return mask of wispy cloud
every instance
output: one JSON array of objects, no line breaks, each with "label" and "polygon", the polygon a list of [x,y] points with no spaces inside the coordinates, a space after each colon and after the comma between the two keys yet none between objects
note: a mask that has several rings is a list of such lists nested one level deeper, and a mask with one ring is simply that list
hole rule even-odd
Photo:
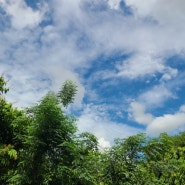
[{"label": "wispy cloud", "polygon": [[153,88],[149,90],[144,92],[145,93],[140,94],[139,99],[139,100],[147,105],[147,107],[158,106],[162,106],[164,102],[170,98],[175,98],[175,97],[171,91],[171,89],[166,86],[162,84],[158,85],[157,85],[153,87],[151,87]]}]

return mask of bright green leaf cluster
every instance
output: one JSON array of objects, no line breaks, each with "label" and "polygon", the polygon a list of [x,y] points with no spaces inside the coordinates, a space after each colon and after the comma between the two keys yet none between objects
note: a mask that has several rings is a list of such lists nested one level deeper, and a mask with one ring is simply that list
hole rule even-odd
[{"label": "bright green leaf cluster", "polygon": [[2,76],[0,76],[0,95],[4,93],[7,93],[9,89],[5,87],[7,83],[4,79],[4,77]]},{"label": "bright green leaf cluster", "polygon": [[62,88],[59,92],[58,95],[61,99],[62,104],[66,107],[66,106],[74,101],[74,97],[77,91],[77,87],[75,83],[69,80],[65,82]]}]

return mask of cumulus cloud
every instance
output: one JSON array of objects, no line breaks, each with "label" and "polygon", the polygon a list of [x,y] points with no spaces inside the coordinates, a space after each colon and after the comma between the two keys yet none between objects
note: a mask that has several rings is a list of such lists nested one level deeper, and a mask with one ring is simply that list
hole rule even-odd
[{"label": "cumulus cloud", "polygon": [[166,132],[170,133],[175,132],[173,133],[183,130],[185,127],[185,107],[183,104],[180,108],[176,113],[172,114],[165,114],[161,116],[158,116],[156,117],[149,113],[146,113],[145,107],[144,104],[137,102],[133,102],[130,104],[130,108],[129,110],[130,114],[130,118],[136,121],[137,123],[146,125],[146,133],[151,136],[155,136],[160,134],[161,133]]},{"label": "cumulus cloud", "polygon": [[130,104],[130,108],[129,110],[130,114],[130,118],[134,119],[137,122],[144,125],[148,125],[152,122],[154,118],[151,114],[145,112],[147,111],[144,109],[146,109],[144,105],[138,102],[133,102]]},{"label": "cumulus cloud", "polygon": [[185,127],[185,113],[182,113],[178,112],[174,114],[166,114],[162,116],[158,117],[155,118],[147,128],[146,131],[149,135],[158,135],[159,133],[166,132],[170,133],[171,132],[177,132],[181,131],[181,129]]}]

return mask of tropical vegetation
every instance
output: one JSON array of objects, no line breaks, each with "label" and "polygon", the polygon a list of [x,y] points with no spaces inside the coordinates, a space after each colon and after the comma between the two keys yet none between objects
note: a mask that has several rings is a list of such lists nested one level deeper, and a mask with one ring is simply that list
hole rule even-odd
[{"label": "tropical vegetation", "polygon": [[4,94],[8,92],[5,79],[2,75],[0,78],[0,184],[3,185],[185,185],[185,131],[175,135],[171,136],[166,133],[162,133],[159,137],[151,138],[147,137],[143,132],[126,138],[120,138],[116,139],[113,145],[103,151],[99,149],[98,139],[91,133],[87,132],[79,133],[76,123],[76,118],[72,115],[65,114],[64,108],[73,102],[77,89],[76,85],[70,81],[66,81],[61,89],[58,93],[52,92],[48,92],[38,103],[31,107],[24,110],[20,110],[16,108],[4,98]]}]

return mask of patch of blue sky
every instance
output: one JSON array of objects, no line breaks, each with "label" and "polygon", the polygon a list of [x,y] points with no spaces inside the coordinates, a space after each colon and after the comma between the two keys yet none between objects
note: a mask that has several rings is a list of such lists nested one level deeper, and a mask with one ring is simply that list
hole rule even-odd
[{"label": "patch of blue sky", "polygon": [[182,55],[174,55],[166,59],[166,64],[170,67],[176,69],[178,69],[178,71],[184,71],[185,69],[185,64],[184,66],[185,61],[185,57]]},{"label": "patch of blue sky", "polygon": [[[126,86],[130,86],[130,88],[131,90],[137,88],[143,88],[144,86],[147,88],[149,88],[159,83],[159,79],[161,78],[162,74],[160,73],[139,78],[133,80],[125,77],[116,77],[116,72],[117,74],[118,70],[116,67],[116,66],[121,64],[126,60],[128,59],[130,55],[122,54],[118,54],[117,52],[117,54],[109,56],[103,55],[103,54],[97,58],[92,62],[92,66],[87,70],[84,72],[83,77],[86,79],[87,83],[89,79],[93,78],[95,80],[91,82],[98,85],[98,82],[104,82],[105,85],[107,83],[105,82],[109,82],[113,79],[114,83],[110,83],[111,86],[115,86],[116,85],[118,89],[119,85],[117,84],[121,84]],[[106,72],[111,72],[111,71],[115,73],[115,77],[114,75],[113,78],[104,77],[103,75],[107,76],[106,75]],[[96,75],[98,75],[102,73],[102,75],[96,77]]]},{"label": "patch of blue sky", "polygon": [[39,25],[42,29],[43,28],[49,25],[53,25],[54,24],[51,13],[49,12],[48,11],[45,15],[45,19],[42,20]]},{"label": "patch of blue sky", "polygon": [[153,109],[152,111],[152,115],[156,117],[159,117],[165,114],[172,114],[172,115],[176,112],[178,112],[180,107],[184,104],[185,104],[185,101],[180,98],[171,98],[167,100],[163,105],[163,106],[156,108],[158,109]]},{"label": "patch of blue sky", "polygon": [[[131,120],[127,119],[125,120],[121,120],[123,121],[121,122],[126,124],[131,127],[139,129],[144,131],[146,129],[146,125],[143,125]],[[126,122],[124,122],[124,121],[125,121]]]},{"label": "patch of blue sky", "polygon": [[109,54],[103,53],[102,53],[97,57],[91,61],[91,65],[92,64],[88,70],[84,71],[83,77],[86,79],[90,78],[98,71],[103,71],[110,70],[114,69],[116,64],[121,64],[123,60],[126,60],[129,56],[129,54],[126,54],[119,51],[115,51],[112,53],[107,53]]},{"label": "patch of blue sky", "polygon": [[[91,86],[91,89],[95,91],[97,95],[98,99],[94,100],[93,99],[93,103],[99,105],[103,104],[111,108],[107,108],[107,115],[109,115],[109,119],[116,122],[123,123],[127,124],[134,127],[144,129],[145,127],[129,119],[127,113],[131,100],[136,100],[141,94],[151,90],[155,86],[161,85],[160,80],[163,74],[161,73],[156,73],[155,75],[151,75],[135,79],[130,79],[121,77],[107,78],[108,79],[100,78],[96,78],[97,72],[100,71],[110,71],[114,69],[116,64],[121,63],[130,57],[127,55],[115,55],[115,57],[105,57],[105,54],[93,61],[91,68],[84,73],[84,77],[87,86]],[[161,116],[165,114],[172,114],[177,111],[178,111],[180,106],[184,104],[184,100],[176,98],[175,97],[183,97],[181,93],[183,93],[185,89],[182,86],[181,90],[175,89],[175,87],[173,91],[174,97],[171,97],[168,98],[158,106],[152,107],[146,112],[151,112],[155,116]],[[176,78],[162,84],[168,89],[171,90],[175,85],[170,83],[176,83]],[[84,103],[91,103],[91,98],[87,95],[84,99]],[[116,115],[120,110],[123,117]]]},{"label": "patch of blue sky", "polygon": [[41,0],[37,1],[39,0],[23,0],[26,2],[27,6],[28,6],[35,10],[38,10],[40,5],[42,2]]},{"label": "patch of blue sky", "polygon": [[93,83],[92,87],[94,87],[95,88],[97,93],[103,99],[101,100],[111,104],[116,103],[117,105],[121,104],[120,105],[127,103],[126,101],[129,99],[134,99],[136,98],[142,93],[151,88],[147,87],[146,86],[145,82],[141,81],[129,81],[125,79],[117,79],[114,81],[110,82],[111,80],[104,81],[100,81],[95,84]]},{"label": "patch of blue sky", "polygon": [[[136,122],[130,119],[129,118],[128,113],[127,111],[122,109],[122,106],[115,104],[114,103],[114,108],[110,106],[110,108],[107,108],[107,110],[106,114],[110,121],[111,120],[113,122],[123,124],[129,125],[128,126],[140,129],[145,129],[146,127],[146,126],[139,124]],[[127,108],[128,110],[128,107]]]},{"label": "patch of blue sky", "polygon": [[3,31],[1,32],[8,30],[6,29],[10,28],[11,23],[10,19],[10,15],[9,17],[4,10],[0,7],[0,31]]},{"label": "patch of blue sky", "polygon": [[148,110],[155,116],[160,116],[164,114],[172,114],[176,112],[178,112],[179,108],[183,105],[185,105],[185,100],[184,96],[185,88],[185,76],[183,73],[183,69],[178,76],[162,84],[172,93],[172,96],[169,97],[164,100],[159,106],[155,107],[156,106],[152,107],[151,106],[151,110]]},{"label": "patch of blue sky", "polygon": [[[126,78],[119,77],[110,78],[106,79],[100,78],[96,78],[97,72],[99,70],[111,70],[115,67],[115,63],[118,61],[122,61],[124,58],[128,58],[128,56],[124,55],[118,58],[118,56],[114,58],[115,60],[110,61],[107,59],[108,60],[103,62],[101,61],[106,59],[101,57],[96,62],[95,60],[92,67],[88,70],[87,70],[84,78],[88,89],[90,85],[91,90],[95,92],[97,95],[98,99],[94,100],[93,98],[93,102],[97,104],[105,104],[111,108],[110,110],[112,111],[111,116],[115,115],[118,110],[116,109],[121,109],[124,114],[124,112],[126,113],[129,106],[131,100],[135,100],[141,94],[151,89],[154,85],[158,85],[159,83],[159,79],[161,78],[161,74],[159,74],[154,77],[148,77],[141,79],[130,80]],[[84,99],[84,103],[91,103],[91,100],[92,101],[90,96],[86,95]],[[112,105],[116,105],[117,106],[112,106]]]},{"label": "patch of blue sky", "polygon": [[133,15],[133,12],[131,7],[127,6],[125,2],[123,1],[125,0],[122,0],[120,3],[120,8],[125,16],[129,16]]},{"label": "patch of blue sky", "polygon": [[[23,0],[26,2],[27,6],[33,9],[34,10],[39,10],[42,5],[45,1],[47,2],[47,0],[39,0],[40,1],[36,0]],[[52,25],[53,23],[52,15],[52,11],[47,11],[45,14],[44,19],[40,22],[39,26],[44,27],[48,25]]]}]

